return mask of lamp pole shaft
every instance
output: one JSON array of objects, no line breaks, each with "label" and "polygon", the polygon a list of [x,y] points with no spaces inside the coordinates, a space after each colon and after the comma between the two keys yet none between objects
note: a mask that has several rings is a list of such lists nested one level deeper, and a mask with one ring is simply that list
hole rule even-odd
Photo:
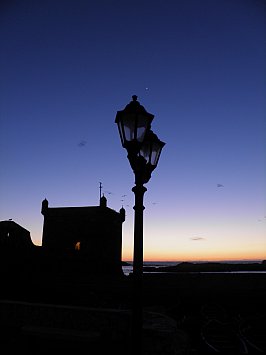
[{"label": "lamp pole shaft", "polygon": [[133,266],[133,275],[139,277],[137,278],[142,278],[143,268],[143,212],[145,208],[143,205],[144,194],[147,190],[142,183],[137,183],[132,189],[135,195],[135,204],[134,208],[135,212],[134,223],[134,243]]},{"label": "lamp pole shaft", "polygon": [[134,208],[135,212],[134,227],[134,243],[133,266],[133,298],[132,321],[132,353],[135,355],[142,355],[142,329],[143,321],[142,298],[142,287],[143,265],[143,211],[145,207],[143,205],[144,194],[147,190],[141,182],[136,181],[136,185],[132,189],[135,195],[135,204]]}]

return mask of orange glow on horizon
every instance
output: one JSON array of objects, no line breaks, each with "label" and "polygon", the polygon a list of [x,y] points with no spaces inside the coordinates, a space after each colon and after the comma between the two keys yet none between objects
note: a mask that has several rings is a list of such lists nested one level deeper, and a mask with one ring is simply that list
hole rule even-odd
[{"label": "orange glow on horizon", "polygon": [[[233,261],[256,260],[266,260],[266,255],[262,252],[247,252],[247,253],[232,251],[228,252],[222,251],[224,252],[217,252],[197,254],[195,257],[190,254],[186,253],[180,253],[176,254],[172,253],[167,254],[167,255],[159,253],[148,253],[144,254],[144,261],[146,262],[159,261],[164,262],[168,261],[179,262],[185,261],[189,262],[206,261],[210,261],[216,262],[221,261]],[[124,253],[122,261],[131,261],[134,259],[130,253]]]}]

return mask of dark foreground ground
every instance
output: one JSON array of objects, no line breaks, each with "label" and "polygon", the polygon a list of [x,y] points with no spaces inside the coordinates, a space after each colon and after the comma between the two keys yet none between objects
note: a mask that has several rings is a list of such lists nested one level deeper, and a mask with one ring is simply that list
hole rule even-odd
[{"label": "dark foreground ground", "polygon": [[145,287],[145,300],[147,307],[156,307],[176,321],[178,329],[182,330],[189,338],[188,344],[189,354],[213,354],[218,352],[226,354],[253,354],[266,353],[266,274],[247,274],[223,273],[203,274],[199,273],[185,274],[152,274],[147,277]]},{"label": "dark foreground ground", "polygon": [[[130,354],[131,344],[131,314],[133,293],[131,276],[121,276],[117,277],[100,275],[96,277],[83,272],[79,274],[67,274],[62,271],[25,273],[22,265],[20,270],[2,271],[0,306],[0,324],[1,330],[0,353],[4,355],[19,354],[24,351],[28,354],[46,354],[50,352],[84,354]],[[144,353],[149,355],[170,354],[213,354],[217,353],[228,354],[261,354],[266,352],[266,273],[150,273],[143,276],[144,343]]]}]

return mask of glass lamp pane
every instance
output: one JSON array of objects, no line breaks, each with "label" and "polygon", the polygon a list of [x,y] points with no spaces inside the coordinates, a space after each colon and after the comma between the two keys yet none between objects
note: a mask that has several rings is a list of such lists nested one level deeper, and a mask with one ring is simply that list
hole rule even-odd
[{"label": "glass lamp pane", "polygon": [[155,166],[157,165],[160,154],[162,148],[161,148],[160,144],[157,143],[159,142],[153,142],[152,147],[151,156],[150,161],[151,165]]},{"label": "glass lamp pane", "polygon": [[124,135],[124,131],[123,126],[121,121],[117,121],[118,128],[121,141],[123,148],[124,146],[125,140]]},{"label": "glass lamp pane", "polygon": [[149,141],[147,142],[143,142],[143,143],[140,149],[140,154],[146,161],[148,163],[150,159],[151,149],[151,145]]},{"label": "glass lamp pane", "polygon": [[150,125],[151,120],[150,119],[147,115],[138,114],[136,117],[136,138],[140,143],[143,142],[146,132]]},{"label": "glass lamp pane", "polygon": [[127,114],[123,116],[122,120],[123,120],[125,140],[129,142],[135,139],[134,132],[135,134],[135,114]]}]

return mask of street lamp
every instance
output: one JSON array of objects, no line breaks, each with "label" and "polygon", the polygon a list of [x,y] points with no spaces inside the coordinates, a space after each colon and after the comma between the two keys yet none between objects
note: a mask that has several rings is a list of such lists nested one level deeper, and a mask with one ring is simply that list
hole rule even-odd
[{"label": "street lamp", "polygon": [[137,100],[137,96],[133,94],[132,101],[121,111],[117,111],[115,123],[117,123],[122,145],[127,151],[130,164],[135,174],[136,179],[136,183],[141,183],[143,184],[148,182],[151,176],[152,171],[155,169],[158,163],[162,148],[165,144],[156,136],[151,129],[151,123],[155,115],[148,113],[145,109]]},{"label": "street lamp", "polygon": [[142,330],[142,285],[143,263],[143,212],[144,208],[143,203],[144,193],[148,190],[143,186],[150,180],[152,172],[157,166],[163,146],[165,145],[151,129],[151,125],[154,115],[148,113],[145,109],[137,100],[137,96],[133,94],[132,101],[122,110],[117,112],[115,123],[117,123],[122,146],[127,150],[127,156],[132,169],[135,175],[135,185],[132,189],[135,195],[135,199],[134,238],[133,267],[133,279],[134,285],[133,290],[134,294],[133,309],[133,354],[141,354]]}]

